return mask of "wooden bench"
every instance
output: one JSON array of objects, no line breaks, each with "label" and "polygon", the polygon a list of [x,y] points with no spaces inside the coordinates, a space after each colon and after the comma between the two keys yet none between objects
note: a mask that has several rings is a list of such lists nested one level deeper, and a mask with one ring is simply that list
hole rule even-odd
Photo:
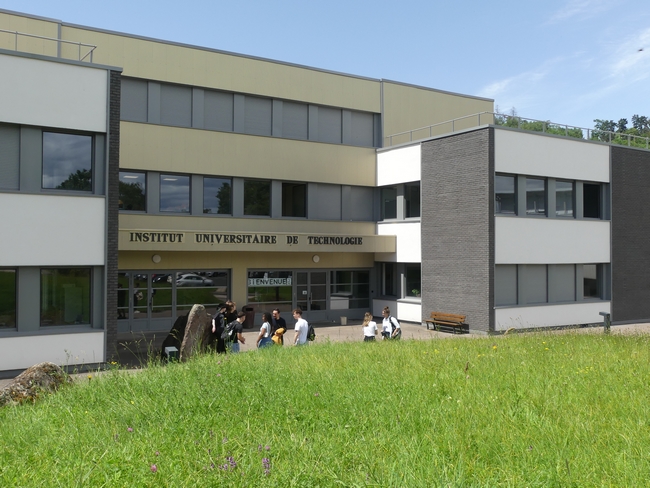
[{"label": "wooden bench", "polygon": [[433,330],[441,330],[441,327],[452,329],[454,333],[463,333],[462,327],[467,324],[465,324],[466,315],[454,314],[439,312],[431,312],[430,317],[425,320],[427,328],[428,330],[431,323]]}]

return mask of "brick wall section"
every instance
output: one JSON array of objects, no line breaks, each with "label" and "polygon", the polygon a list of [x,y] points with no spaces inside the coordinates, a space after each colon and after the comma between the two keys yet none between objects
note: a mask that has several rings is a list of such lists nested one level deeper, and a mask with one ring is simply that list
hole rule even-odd
[{"label": "brick wall section", "polygon": [[422,312],[425,317],[432,311],[465,314],[471,331],[494,332],[493,294],[494,254],[493,179],[494,169],[494,129],[486,128],[475,131],[451,136],[422,143],[422,174],[421,181],[422,203],[421,235],[422,243]]},{"label": "brick wall section", "polygon": [[611,151],[612,179],[612,320],[616,322],[637,321],[650,321],[650,151],[612,146]]},{"label": "brick wall section", "polygon": [[107,241],[107,263],[106,267],[107,279],[107,290],[106,353],[107,362],[111,360],[116,354],[117,342],[117,285],[118,263],[118,213],[119,191],[119,157],[120,135],[120,109],[121,87],[121,71],[110,71],[109,133],[108,142],[109,153],[108,158],[108,218]]}]

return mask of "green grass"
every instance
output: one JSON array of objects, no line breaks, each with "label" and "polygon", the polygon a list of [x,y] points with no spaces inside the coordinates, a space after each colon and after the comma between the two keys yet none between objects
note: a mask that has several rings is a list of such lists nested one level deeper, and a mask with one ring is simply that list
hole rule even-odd
[{"label": "green grass", "polygon": [[[231,356],[203,356],[184,364],[154,365],[137,374],[116,370],[97,376],[48,397],[36,404],[0,409],[0,486],[144,486],[398,486],[513,486],[645,486],[650,476],[650,403],[649,392],[650,336],[567,334],[533,334],[479,339],[320,344],[299,348],[275,348]],[[222,468],[231,456],[237,467]],[[270,470],[266,475],[263,459],[269,458]]]}]

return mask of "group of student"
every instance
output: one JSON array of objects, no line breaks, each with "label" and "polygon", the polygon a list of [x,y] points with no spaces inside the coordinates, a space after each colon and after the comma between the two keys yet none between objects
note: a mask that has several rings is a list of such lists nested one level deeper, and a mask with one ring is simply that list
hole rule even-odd
[{"label": "group of student", "polygon": [[[385,307],[382,311],[382,324],[381,335],[383,340],[398,339],[401,337],[401,328],[397,319],[391,315],[389,307]],[[372,313],[366,311],[362,325],[363,329],[364,342],[375,341],[375,338],[378,333],[378,328]]]}]

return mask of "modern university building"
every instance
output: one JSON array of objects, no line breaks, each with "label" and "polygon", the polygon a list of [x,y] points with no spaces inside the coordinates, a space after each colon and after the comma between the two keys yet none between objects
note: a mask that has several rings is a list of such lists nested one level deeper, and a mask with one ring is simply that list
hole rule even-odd
[{"label": "modern university building", "polygon": [[291,308],[302,307],[309,322],[338,321],[389,307],[400,320],[420,323],[433,310],[466,315],[470,331],[497,333],[512,327],[529,328],[601,322],[605,311],[617,322],[650,319],[650,279],[646,275],[645,217],[640,202],[649,178],[650,151],[495,126],[492,100],[86,27],[0,9],[0,198],[3,233],[0,256],[0,371],[20,370],[45,359],[61,364],[94,364],[111,360],[119,332],[166,331],[197,302],[210,309],[228,298],[259,313],[278,307],[288,319]]}]

